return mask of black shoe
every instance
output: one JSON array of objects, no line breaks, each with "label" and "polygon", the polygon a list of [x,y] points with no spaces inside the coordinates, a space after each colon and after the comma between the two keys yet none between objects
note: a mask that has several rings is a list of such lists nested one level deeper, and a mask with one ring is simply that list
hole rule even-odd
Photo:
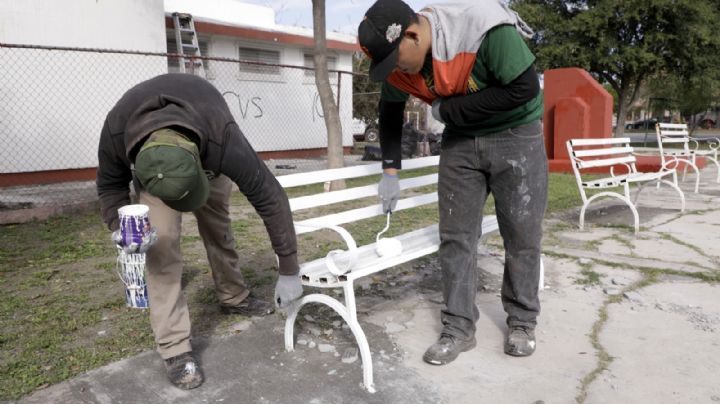
[{"label": "black shoe", "polygon": [[476,340],[474,336],[469,340],[465,340],[443,333],[438,341],[429,348],[424,354],[423,359],[426,362],[433,365],[444,365],[451,362],[457,358],[459,354],[470,350],[476,346]]},{"label": "black shoe", "polygon": [[512,356],[523,357],[532,355],[535,351],[536,345],[534,330],[524,326],[513,326],[509,328],[504,345],[504,352],[507,354]]},{"label": "black shoe", "polygon": [[271,303],[256,297],[251,293],[239,304],[236,306],[221,306],[222,312],[226,314],[239,314],[247,316],[264,316],[273,313],[275,309],[274,305]]},{"label": "black shoe", "polygon": [[165,364],[167,375],[172,384],[182,389],[188,390],[200,386],[204,381],[204,377],[201,369],[191,352],[187,352],[165,360]]}]

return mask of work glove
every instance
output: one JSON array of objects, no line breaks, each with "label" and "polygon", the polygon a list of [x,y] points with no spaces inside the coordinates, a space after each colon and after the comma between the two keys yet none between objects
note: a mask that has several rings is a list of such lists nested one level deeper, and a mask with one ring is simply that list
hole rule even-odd
[{"label": "work glove", "polygon": [[442,102],[442,98],[438,98],[432,102],[432,114],[433,118],[441,123],[445,124],[445,123],[441,116],[440,111],[440,107]]},{"label": "work glove", "polygon": [[279,275],[275,290],[274,299],[275,302],[278,307],[282,308],[286,307],[296,300],[302,295],[303,291],[299,275]]},{"label": "work glove", "polygon": [[383,213],[387,213],[393,211],[395,208],[400,195],[399,179],[397,175],[392,175],[384,173],[378,187],[378,195],[382,201],[383,209]]},{"label": "work glove", "polygon": [[157,233],[155,227],[151,227],[150,229],[144,237],[142,237],[142,241],[140,244],[136,243],[132,243],[129,245],[125,246],[121,231],[117,230],[112,233],[111,236],[112,241],[116,244],[117,248],[123,250],[127,254],[144,253],[154,244],[157,239]]}]

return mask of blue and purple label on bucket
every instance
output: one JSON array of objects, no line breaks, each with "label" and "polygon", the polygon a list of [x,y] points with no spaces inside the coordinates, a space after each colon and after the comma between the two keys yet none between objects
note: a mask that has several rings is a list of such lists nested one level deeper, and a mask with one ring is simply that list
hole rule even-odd
[{"label": "blue and purple label on bucket", "polygon": [[[149,308],[148,291],[145,276],[145,253],[127,253],[119,248],[118,264],[118,274],[125,286],[125,297],[127,307],[136,308]],[[126,205],[118,210],[119,215],[120,227],[124,247],[133,246],[139,246],[143,243],[143,239],[149,235],[150,225],[148,217],[149,207],[145,205],[138,204],[134,205]]]},{"label": "blue and purple label on bucket", "polygon": [[148,216],[149,210],[148,205],[138,204],[124,206],[118,210],[120,230],[122,237],[122,247],[140,246],[149,235],[151,229]]}]

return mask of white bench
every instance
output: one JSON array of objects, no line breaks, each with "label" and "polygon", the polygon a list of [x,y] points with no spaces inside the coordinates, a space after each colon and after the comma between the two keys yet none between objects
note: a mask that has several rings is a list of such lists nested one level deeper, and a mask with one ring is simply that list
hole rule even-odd
[{"label": "white bench", "polygon": [[[384,215],[377,194],[377,179],[371,185],[359,186],[336,191],[319,193],[290,199],[291,209],[296,217],[300,211],[352,201],[355,207],[361,201],[363,206],[328,214],[324,208],[305,213],[314,217],[294,221],[297,236],[321,229],[332,229],[342,237],[347,246],[347,250],[334,250],[324,257],[300,264],[300,274],[303,285],[318,288],[343,288],[344,304],[338,300],[325,294],[315,293],[305,295],[288,308],[288,315],[285,326],[285,347],[287,351],[294,351],[294,324],[299,310],[308,303],[320,303],[329,306],[343,318],[350,328],[358,344],[363,367],[363,384],[368,391],[374,392],[372,360],[368,342],[357,318],[354,287],[354,282],[358,279],[438,251],[440,243],[437,223],[409,231],[394,238],[402,242],[402,250],[399,254],[381,257],[375,251],[376,243],[358,246],[351,234],[339,225]],[[368,176],[377,176],[382,173],[381,163],[279,176],[278,180],[285,189],[343,179],[350,179]],[[395,212],[401,211],[437,202],[438,198],[436,187],[438,175],[434,173],[400,180],[401,190],[433,185],[431,192],[407,197],[398,201]],[[439,162],[439,156],[433,156],[402,161],[403,172],[425,167],[436,167]],[[482,224],[482,236],[498,231],[496,216],[484,216]]]},{"label": "white bench", "polygon": [[[592,201],[602,197],[613,197],[619,199],[628,205],[633,214],[635,234],[639,232],[639,216],[635,205],[643,186],[650,182],[667,184],[678,192],[681,202],[681,211],[685,210],[685,199],[682,191],[677,184],[677,175],[675,167],[669,168],[664,164],[659,172],[638,172],[635,164],[636,160],[633,149],[630,145],[630,138],[620,138],[574,139],[568,140],[566,144],[583,204],[580,214],[579,223],[580,230],[584,228],[584,219],[586,210]],[[583,179],[582,171],[587,169],[609,171],[610,176],[598,179]],[[588,198],[584,189],[620,188],[624,189],[622,193],[606,191],[597,193]],[[637,184],[639,188],[634,201],[630,198],[629,184]],[[626,173],[616,175],[614,170],[615,166],[625,166]],[[672,176],[672,182],[663,178]]]},{"label": "white bench", "polygon": [[[700,173],[696,160],[699,155],[714,163],[717,168],[717,176],[716,181],[720,183],[720,164],[718,161],[718,149],[720,142],[711,140],[708,143],[709,150],[699,149],[699,144],[697,140],[690,138],[687,124],[658,123],[656,126],[656,133],[659,150],[663,167],[666,168],[678,168],[680,164],[684,164],[683,175],[684,179],[688,167],[692,168],[696,175],[694,192],[699,193]],[[695,146],[690,146],[691,141]]]}]

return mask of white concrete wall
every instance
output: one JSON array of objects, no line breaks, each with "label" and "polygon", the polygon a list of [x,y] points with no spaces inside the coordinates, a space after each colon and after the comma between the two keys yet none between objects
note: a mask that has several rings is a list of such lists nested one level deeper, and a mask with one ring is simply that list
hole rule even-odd
[{"label": "white concrete wall", "polygon": [[[26,49],[0,48],[0,164],[0,173],[7,173],[93,167],[97,165],[97,144],[105,115],[125,91],[138,82],[168,71],[166,58],[131,55]],[[163,0],[0,0],[0,42],[12,44],[133,50],[149,52],[166,52]]]},{"label": "white concrete wall", "polygon": [[[327,132],[324,121],[322,108],[313,76],[306,76],[301,69],[282,68],[278,76],[241,72],[237,63],[211,61],[207,76],[223,94],[240,127],[256,151],[271,151],[327,148]],[[303,66],[305,53],[312,49],[293,45],[252,41],[243,41],[233,37],[213,36],[210,40],[210,52],[213,56],[238,59],[240,46],[280,51],[280,64]],[[343,126],[343,146],[352,146],[352,75],[342,75],[340,110],[340,119]],[[331,51],[337,58],[337,70],[352,71],[351,52]],[[336,95],[338,85],[335,73],[331,73],[331,84]]]}]

